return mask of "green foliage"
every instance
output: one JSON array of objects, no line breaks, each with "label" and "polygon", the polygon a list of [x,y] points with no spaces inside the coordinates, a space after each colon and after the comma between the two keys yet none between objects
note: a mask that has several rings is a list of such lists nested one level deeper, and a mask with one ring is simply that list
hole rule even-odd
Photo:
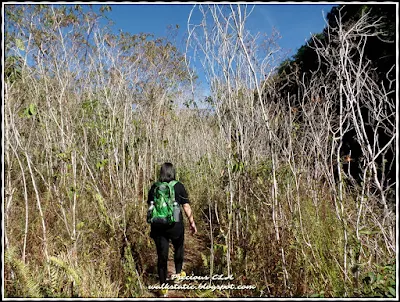
[{"label": "green foliage", "polygon": [[96,163],[96,168],[100,170],[103,170],[108,163],[108,159],[104,159],[99,161]]},{"label": "green foliage", "polygon": [[367,273],[362,277],[363,287],[361,293],[362,296],[367,297],[392,298],[396,298],[396,261],[391,262],[383,266],[375,265],[375,270]]},{"label": "green foliage", "polygon": [[207,256],[202,253],[200,253],[203,263],[204,268],[208,268],[209,267],[208,262],[209,264],[209,261],[207,257]]},{"label": "green foliage", "polygon": [[56,157],[64,162],[68,163],[69,162],[71,161],[71,152],[69,151],[65,152],[61,152],[56,154]]},{"label": "green foliage", "polygon": [[23,51],[25,50],[25,46],[22,40],[17,38],[15,42],[16,46],[21,50]]},{"label": "green foliage", "polygon": [[10,83],[13,83],[18,80],[21,79],[22,73],[22,58],[18,56],[14,56],[10,55],[12,56],[8,56],[5,58],[4,67],[4,75],[5,79],[10,81]]},{"label": "green foliage", "polygon": [[125,292],[127,296],[132,297],[141,297],[142,295],[141,282],[136,269],[135,259],[133,258],[130,243],[124,249],[123,267],[125,278]]},{"label": "green foliage", "polygon": [[49,259],[49,263],[51,267],[51,276],[52,292],[56,295],[67,289],[72,291],[68,294],[71,296],[75,296],[79,291],[81,284],[81,277],[76,269],[69,263],[61,259],[54,256],[50,256]]},{"label": "green foliage", "polygon": [[245,167],[245,163],[241,161],[233,161],[231,170],[233,174],[234,173],[239,173],[243,172]]},{"label": "green foliage", "polygon": [[308,297],[313,298],[323,298],[325,297],[325,293],[326,292],[322,291],[319,293],[312,294]]},{"label": "green foliage", "polygon": [[[339,297],[344,295],[344,285],[342,277],[342,273],[336,261],[342,262],[343,246],[343,232],[341,227],[334,214],[334,210],[328,202],[322,199],[315,205],[311,199],[304,196],[301,201],[302,209],[302,220],[300,223],[300,215],[294,215],[292,221],[293,221],[292,230],[297,243],[294,243],[294,251],[301,247],[303,239],[308,241],[311,245],[312,252],[310,251],[297,260],[305,263],[307,274],[309,274],[309,282],[313,295],[320,297],[322,292],[326,296],[328,290],[332,296]],[[321,281],[321,276],[325,277]]]},{"label": "green foliage", "polygon": [[9,273],[12,280],[6,280],[5,284],[6,292],[6,297],[15,297],[34,298],[38,298],[42,297],[39,284],[37,281],[37,276],[32,275],[32,273],[27,265],[17,258],[16,254],[15,249],[9,248],[5,250],[4,260],[5,268]]},{"label": "green foliage", "polygon": [[36,104],[31,103],[23,112],[22,116],[28,118],[29,118],[36,115],[37,113],[37,108]]},{"label": "green foliage", "polygon": [[98,109],[100,105],[99,104],[99,100],[97,99],[87,99],[82,102],[82,109],[84,110],[85,114],[90,115],[94,114]]},{"label": "green foliage", "polygon": [[112,231],[112,235],[115,231],[114,224],[112,219],[109,217],[107,209],[105,205],[105,202],[103,197],[98,193],[96,193],[95,196],[95,200],[97,201],[98,209],[100,213],[101,222],[102,221],[103,221],[109,230]]}]

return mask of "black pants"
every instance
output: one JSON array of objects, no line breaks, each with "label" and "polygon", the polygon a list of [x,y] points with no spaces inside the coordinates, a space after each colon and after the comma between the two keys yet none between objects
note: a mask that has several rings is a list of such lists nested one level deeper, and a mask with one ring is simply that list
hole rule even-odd
[{"label": "black pants", "polygon": [[160,284],[161,285],[166,282],[168,270],[168,263],[169,245],[170,239],[172,243],[174,248],[174,255],[175,271],[178,275],[182,270],[184,254],[184,231],[183,226],[167,232],[160,232],[152,231],[152,237],[155,243],[157,251],[158,259],[158,272]]}]

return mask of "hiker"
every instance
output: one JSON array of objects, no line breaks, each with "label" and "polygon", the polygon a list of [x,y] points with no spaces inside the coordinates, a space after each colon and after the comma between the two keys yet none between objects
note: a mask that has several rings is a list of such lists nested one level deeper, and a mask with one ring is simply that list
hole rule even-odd
[{"label": "hiker", "polygon": [[[148,217],[148,221],[151,225],[150,237],[154,240],[156,246],[158,258],[158,272],[160,285],[166,283],[167,275],[167,265],[169,249],[169,242],[171,241],[174,247],[174,255],[175,271],[176,275],[185,276],[185,272],[182,271],[184,251],[184,227],[182,211],[180,211],[181,205],[189,221],[191,233],[196,235],[197,231],[189,202],[188,195],[184,186],[181,182],[175,180],[175,167],[170,163],[164,163],[161,167],[159,181],[153,184],[148,194],[148,198],[147,202],[149,206]],[[163,288],[160,293],[163,297],[167,297],[168,290]]]}]

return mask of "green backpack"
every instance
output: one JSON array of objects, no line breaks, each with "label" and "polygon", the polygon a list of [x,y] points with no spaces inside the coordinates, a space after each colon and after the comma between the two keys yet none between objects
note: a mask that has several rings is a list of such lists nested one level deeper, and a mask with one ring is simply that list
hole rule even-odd
[{"label": "green backpack", "polygon": [[159,182],[155,183],[154,196],[154,205],[149,207],[148,220],[149,223],[158,224],[171,224],[177,221],[177,217],[174,217],[174,213],[175,191],[174,186],[178,181],[174,180],[170,182]]}]

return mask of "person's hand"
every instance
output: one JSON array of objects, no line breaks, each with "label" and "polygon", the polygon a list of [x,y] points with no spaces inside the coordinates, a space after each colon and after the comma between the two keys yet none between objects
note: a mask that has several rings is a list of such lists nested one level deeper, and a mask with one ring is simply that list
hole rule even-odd
[{"label": "person's hand", "polygon": [[191,224],[190,222],[190,229],[193,235],[197,233],[197,229],[194,221],[193,220]]}]

